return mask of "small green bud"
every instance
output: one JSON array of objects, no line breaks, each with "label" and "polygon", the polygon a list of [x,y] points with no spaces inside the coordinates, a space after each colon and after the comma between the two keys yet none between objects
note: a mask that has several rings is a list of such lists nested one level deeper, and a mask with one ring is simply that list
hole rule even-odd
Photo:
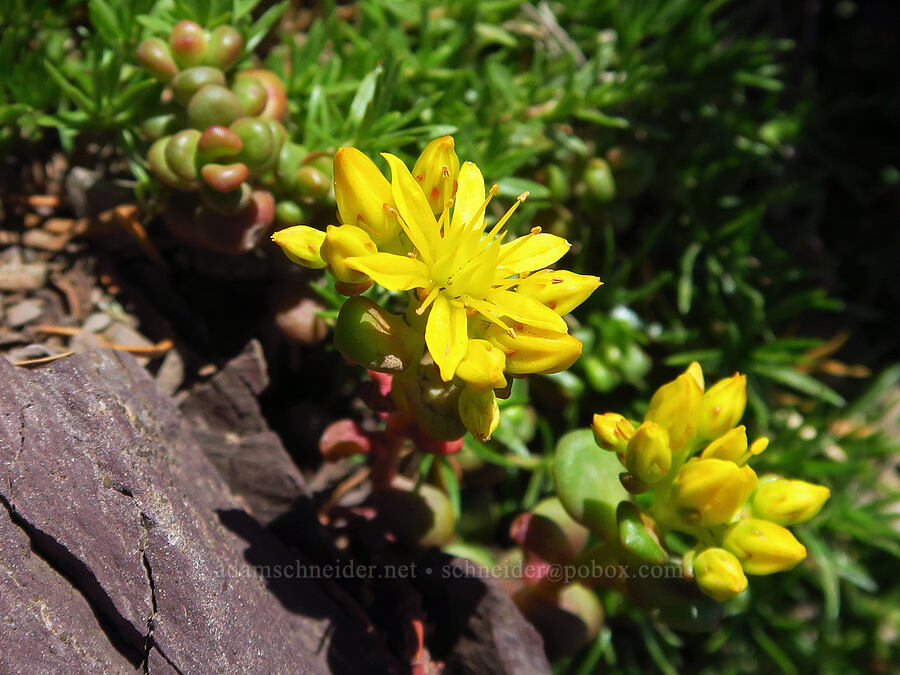
[{"label": "small green bud", "polygon": [[458,407],[460,418],[468,431],[477,439],[483,441],[489,440],[499,424],[500,418],[500,412],[493,389],[466,386],[461,393],[458,400]]},{"label": "small green bud", "polygon": [[276,165],[275,172],[278,188],[284,192],[293,192],[297,189],[296,180],[296,175],[298,170],[302,165],[304,159],[308,153],[307,148],[288,140],[282,145]]},{"label": "small green bud", "polygon": [[599,202],[608,202],[615,198],[616,194],[616,184],[608,162],[600,158],[592,158],[587,164],[583,174],[583,179],[585,184],[587,196],[593,200]]},{"label": "small green bud", "polygon": [[187,105],[196,92],[205,85],[212,85],[225,86],[225,77],[221,70],[205,66],[196,66],[180,72],[172,78],[170,85],[175,101],[182,105]]},{"label": "small green bud", "polygon": [[203,64],[207,49],[207,40],[205,32],[199,24],[189,20],[182,20],[175,25],[170,35],[169,43],[175,59],[182,68],[189,68]]},{"label": "small green bud", "polygon": [[412,364],[413,354],[411,330],[402,317],[388,312],[372,300],[359,296],[348,298],[341,308],[336,322],[334,341],[335,346],[346,358],[371,370],[388,373],[398,373]]},{"label": "small green bud", "polygon": [[298,225],[305,220],[304,212],[301,206],[294,201],[286,200],[282,200],[276,204],[276,223],[281,226],[289,226]]},{"label": "small green bud", "polygon": [[159,38],[152,37],[144,40],[137,47],[137,57],[142,66],[155,78],[163,82],[168,82],[179,71],[168,45]]},{"label": "small green bud", "polygon": [[220,26],[211,33],[207,45],[205,62],[209,65],[226,71],[232,68],[240,57],[244,46],[244,41],[239,31],[231,26]]},{"label": "small green bud", "polygon": [[190,100],[187,111],[189,123],[196,129],[204,130],[209,127],[215,125],[227,126],[242,116],[243,112],[238,98],[229,90],[223,86],[212,84],[201,87]]},{"label": "small green bud", "polygon": [[301,195],[312,199],[316,199],[324,195],[331,189],[331,181],[319,170],[311,166],[303,166],[297,170],[295,178],[298,191]]}]

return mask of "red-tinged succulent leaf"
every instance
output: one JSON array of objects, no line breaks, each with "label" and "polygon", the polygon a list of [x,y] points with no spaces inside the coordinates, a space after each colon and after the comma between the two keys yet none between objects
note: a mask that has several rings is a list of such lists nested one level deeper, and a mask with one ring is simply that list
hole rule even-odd
[{"label": "red-tinged succulent leaf", "polygon": [[224,73],[218,69],[206,66],[197,66],[181,71],[171,79],[170,85],[175,101],[182,105],[187,105],[196,92],[202,87],[208,85],[215,85],[222,86],[226,83]]},{"label": "red-tinged succulent leaf", "polygon": [[233,67],[240,57],[244,46],[244,41],[239,31],[231,26],[220,26],[213,31],[208,39],[205,63],[226,71]]},{"label": "red-tinged succulent leaf", "polygon": [[187,111],[189,123],[196,129],[204,130],[210,126],[217,125],[228,126],[243,115],[243,110],[237,97],[228,89],[223,86],[212,84],[201,87],[193,96],[189,102]]},{"label": "red-tinged succulent leaf", "polygon": [[202,160],[209,161],[236,155],[244,148],[241,138],[230,129],[221,125],[213,125],[206,128],[201,135],[197,148]]},{"label": "red-tinged succulent leaf", "polygon": [[177,23],[172,30],[169,41],[175,59],[181,67],[188,68],[202,64],[207,50],[207,38],[205,32],[201,26],[191,20],[182,20]]},{"label": "red-tinged succulent leaf", "polygon": [[250,77],[236,79],[231,88],[240,101],[245,115],[254,117],[259,115],[265,108],[267,102],[268,96],[266,89],[261,82],[254,78]]},{"label": "red-tinged succulent leaf", "polygon": [[203,166],[201,170],[201,176],[206,184],[218,192],[225,193],[235,190],[249,177],[249,171],[247,166],[241,163],[235,163],[226,165],[210,163]]},{"label": "red-tinged succulent leaf", "polygon": [[267,98],[265,108],[259,113],[260,117],[278,120],[282,120],[285,116],[287,111],[287,96],[285,88],[279,77],[272,71],[261,69],[252,69],[237,73],[236,79],[252,78],[258,81],[266,90]]},{"label": "red-tinged succulent leaf", "polygon": [[178,73],[178,69],[168,45],[162,40],[158,38],[147,38],[139,44],[136,52],[138,60],[153,77],[163,82],[167,82]]},{"label": "red-tinged succulent leaf", "polygon": [[173,135],[165,148],[165,159],[168,166],[174,173],[184,180],[196,183],[198,177],[197,162],[197,147],[201,133],[194,129],[185,129]]}]

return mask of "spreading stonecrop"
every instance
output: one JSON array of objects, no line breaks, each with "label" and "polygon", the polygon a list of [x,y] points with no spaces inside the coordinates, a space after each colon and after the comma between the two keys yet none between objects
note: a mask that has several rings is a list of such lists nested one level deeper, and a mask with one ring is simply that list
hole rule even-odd
[{"label": "spreading stonecrop", "polygon": [[[277,232],[273,237],[291,260],[307,267],[325,269],[336,278],[338,291],[354,297],[375,283],[394,292],[407,292],[409,301],[404,317],[390,315],[383,308],[347,302],[338,317],[335,341],[346,357],[373,370],[394,374],[393,396],[399,408],[411,410],[422,428],[436,438],[459,437],[463,430],[439,421],[423,408],[446,412],[448,401],[454,401],[460,422],[478,439],[488,439],[499,424],[498,392],[509,386],[507,376],[558,372],[569,367],[581,355],[582,343],[569,334],[563,316],[587,299],[600,284],[598,277],[548,268],[571,248],[566,240],[533,227],[527,235],[508,241],[507,221],[529,194],[523,193],[497,221],[487,228],[486,211],[498,188],[485,189],[483,174],[473,162],[459,163],[451,136],[431,140],[411,170],[396,156],[383,153],[392,174],[390,183],[371,160],[355,148],[338,149],[334,159],[335,195],[341,226],[329,226],[325,232],[301,225]],[[436,379],[428,370],[436,367]]]},{"label": "spreading stonecrop", "polygon": [[672,531],[689,535],[697,542],[683,558],[684,575],[694,578],[701,591],[721,603],[744,591],[748,584],[746,575],[764,575],[791,569],[806,557],[806,549],[786,527],[814,518],[831,494],[827,487],[771,475],[759,477],[747,462],[767,448],[769,439],[763,437],[749,443],[744,425],[737,426],[746,406],[746,377],[737,373],[705,390],[702,370],[695,361],[673,381],[662,386],[652,397],[645,419],[637,426],[617,413],[595,414],[592,426],[596,442],[601,448],[614,452],[626,470],[619,478],[631,494],[652,492],[652,503],[643,514],[651,520],[659,541]]}]

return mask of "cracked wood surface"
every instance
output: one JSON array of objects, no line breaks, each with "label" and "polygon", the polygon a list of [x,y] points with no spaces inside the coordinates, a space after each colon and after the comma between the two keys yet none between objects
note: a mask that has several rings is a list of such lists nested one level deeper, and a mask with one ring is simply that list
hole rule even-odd
[{"label": "cracked wood surface", "polygon": [[103,351],[76,355],[35,371],[17,369],[0,357],[0,557],[0,672],[232,672],[364,672],[366,647],[356,626],[311,579],[275,585],[257,576],[246,560],[289,565],[295,558],[246,514],[199,448],[193,434],[170,400],[131,356]]}]

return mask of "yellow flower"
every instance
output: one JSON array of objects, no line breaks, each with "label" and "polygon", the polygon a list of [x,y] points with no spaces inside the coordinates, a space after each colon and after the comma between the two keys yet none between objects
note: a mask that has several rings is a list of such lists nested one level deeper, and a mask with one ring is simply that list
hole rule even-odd
[{"label": "yellow flower", "polygon": [[[420,185],[400,159],[390,154],[383,154],[392,171],[391,193],[399,216],[399,223],[412,248],[409,256],[382,252],[348,259],[348,265],[371,278],[383,287],[396,291],[417,290],[421,303],[416,312],[422,314],[429,310],[425,331],[426,344],[445,381],[451,380],[467,352],[469,337],[469,319],[478,316],[513,339],[520,333],[539,331],[565,344],[568,326],[558,313],[541,302],[515,290],[521,275],[541,269],[555,262],[569,250],[569,244],[562,238],[533,229],[529,235],[506,243],[503,227],[516,208],[527,195],[523,194],[489,232],[485,232],[484,212],[496,188],[486,198],[483,177],[476,165],[467,161],[460,170],[455,201],[445,204],[439,220],[434,215]],[[509,353],[507,349],[507,368],[511,373]],[[491,340],[503,347],[502,340]]]},{"label": "yellow flower", "polygon": [[699,419],[703,409],[703,393],[696,376],[696,372],[690,367],[673,381],[662,386],[656,391],[651,399],[645,420],[655,422],[666,428],[669,434],[672,450],[676,451],[695,436]]},{"label": "yellow flower", "polygon": [[460,394],[458,401],[458,407],[460,418],[468,431],[476,438],[483,441],[488,440],[499,424],[500,413],[494,392],[491,388],[484,389],[466,386]]},{"label": "yellow flower", "polygon": [[335,196],[341,223],[361,227],[370,235],[378,246],[395,238],[399,231],[399,225],[393,213],[393,201],[390,184],[372,161],[356,148],[346,147],[337,150],[334,160],[334,174]]},{"label": "yellow flower", "polygon": [[827,487],[798,480],[779,478],[761,483],[754,496],[752,502],[754,515],[781,525],[791,525],[808,521],[816,515],[830,496],[830,491]]},{"label": "yellow flower", "polygon": [[713,526],[730,522],[744,505],[757,486],[757,476],[749,466],[740,466],[730,461],[719,459],[691,459],[680,469],[673,483],[673,504],[687,512],[687,516],[692,523],[704,526]]},{"label": "yellow flower", "polygon": [[715,458],[729,461],[740,464],[747,453],[748,447],[748,443],[745,426],[741,425],[727,432],[712,442],[705,448],[701,454],[701,458],[706,459]]},{"label": "yellow flower", "polygon": [[434,214],[438,215],[442,212],[447,201],[453,197],[455,186],[459,171],[459,161],[454,149],[454,139],[448,135],[433,140],[426,146],[413,167],[412,174],[419,183]]},{"label": "yellow flower", "polygon": [[272,235],[272,239],[281,247],[285,254],[291,261],[309,268],[316,269],[324,268],[326,264],[321,255],[321,248],[325,238],[325,232],[308,226],[298,225],[278,231]]},{"label": "yellow flower", "polygon": [[727,530],[722,542],[723,546],[739,559],[745,572],[749,574],[764,575],[791,569],[806,557],[806,549],[787,529],[775,523],[763,519],[749,518],[737,523]]},{"label": "yellow flower", "polygon": [[657,482],[665,476],[670,470],[672,461],[672,454],[669,444],[669,436],[664,428],[653,422],[644,422],[635,432],[628,444],[625,456],[625,467],[642,482],[649,485]]},{"label": "yellow flower", "polygon": [[747,403],[746,384],[746,375],[735,373],[732,377],[723,379],[718,382],[705,392],[703,399],[703,405],[702,422],[699,429],[700,434],[706,438],[716,438],[734,426],[741,418]]},{"label": "yellow flower", "polygon": [[351,225],[342,225],[338,227],[329,224],[326,230],[324,241],[320,250],[323,260],[327,263],[329,271],[341,282],[349,284],[364,284],[369,280],[365,275],[348,265],[348,260],[354,259],[358,256],[377,252],[375,245],[364,229]]},{"label": "yellow flower", "polygon": [[734,597],[746,589],[748,582],[740,562],[734,555],[723,549],[714,547],[706,549],[695,556],[693,560],[693,569],[696,581],[702,592],[719,602],[723,602]]},{"label": "yellow flower", "polygon": [[483,389],[504,388],[507,383],[503,374],[505,363],[505,354],[488,341],[480,339],[469,339],[466,356],[460,364],[456,374],[470,386]]},{"label": "yellow flower", "polygon": [[622,415],[615,413],[606,413],[601,415],[596,413],[593,417],[592,428],[597,445],[606,450],[624,453],[625,449],[635,432],[633,425]]}]

